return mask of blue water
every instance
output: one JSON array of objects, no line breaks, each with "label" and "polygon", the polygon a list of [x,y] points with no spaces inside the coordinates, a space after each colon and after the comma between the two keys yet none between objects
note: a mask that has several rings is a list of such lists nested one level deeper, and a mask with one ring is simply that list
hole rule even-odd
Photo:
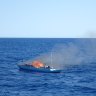
[{"label": "blue water", "polygon": [[[33,59],[34,58],[41,54],[45,53],[50,52],[55,45],[63,44],[66,46],[70,43],[75,45],[82,49],[82,46],[79,43],[86,39],[50,39],[52,38],[46,39],[18,39],[20,38],[14,39],[7,39],[9,38],[3,39],[4,38],[0,39],[0,96],[96,96],[96,63],[95,59],[94,59],[91,60],[91,62],[84,64],[70,65],[65,68],[62,69],[64,70],[60,73],[52,74],[54,73],[42,73],[30,72],[20,71],[18,68],[17,64],[23,60]],[[86,44],[89,44],[85,42],[83,47],[86,47]],[[95,58],[94,52],[90,55],[92,57],[94,54],[94,58]],[[92,45],[96,45],[95,43]],[[88,48],[87,52],[89,50]],[[89,56],[88,60],[90,58]],[[96,50],[96,49],[92,49],[95,50]],[[78,58],[77,56],[76,59]]]}]

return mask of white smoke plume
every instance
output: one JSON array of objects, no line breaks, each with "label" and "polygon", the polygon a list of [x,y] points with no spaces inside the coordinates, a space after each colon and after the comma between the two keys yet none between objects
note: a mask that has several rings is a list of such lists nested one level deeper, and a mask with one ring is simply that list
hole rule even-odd
[{"label": "white smoke plume", "polygon": [[65,68],[66,66],[75,65],[89,63],[94,62],[92,61],[96,60],[96,39],[83,39],[81,40],[80,38],[80,42],[78,39],[78,41],[73,43],[61,44],[54,46],[55,47],[51,50],[50,51],[49,53],[42,54],[34,59],[36,60],[40,60],[47,65],[51,66],[55,68],[62,69],[60,68]]},{"label": "white smoke plume", "polygon": [[86,32],[84,36],[82,37],[86,36],[84,37],[91,38],[96,38],[96,30],[94,31],[90,31]]}]

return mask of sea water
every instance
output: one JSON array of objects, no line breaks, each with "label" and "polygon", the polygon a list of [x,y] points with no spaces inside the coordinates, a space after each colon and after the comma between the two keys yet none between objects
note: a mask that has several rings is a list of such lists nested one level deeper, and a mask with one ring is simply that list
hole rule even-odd
[{"label": "sea water", "polygon": [[[58,38],[28,38],[1,38],[0,41],[0,96],[96,96],[96,39],[76,39],[68,38],[70,39]],[[29,60],[32,60],[37,57],[45,62],[50,63],[50,59],[46,59],[51,57],[48,55],[46,55],[51,53],[52,51],[56,51],[54,52],[53,53],[53,63],[54,68],[56,66],[62,69],[62,73],[46,73],[30,72],[20,71],[17,65],[18,65],[19,62],[25,62]]]}]

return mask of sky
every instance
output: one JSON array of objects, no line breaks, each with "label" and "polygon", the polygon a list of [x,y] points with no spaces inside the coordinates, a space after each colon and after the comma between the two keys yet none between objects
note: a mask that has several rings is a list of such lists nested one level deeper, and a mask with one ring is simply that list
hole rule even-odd
[{"label": "sky", "polygon": [[85,37],[83,38],[90,37],[96,37],[96,0],[0,0],[0,37],[17,37],[36,38],[40,37],[38,38],[80,38]]}]

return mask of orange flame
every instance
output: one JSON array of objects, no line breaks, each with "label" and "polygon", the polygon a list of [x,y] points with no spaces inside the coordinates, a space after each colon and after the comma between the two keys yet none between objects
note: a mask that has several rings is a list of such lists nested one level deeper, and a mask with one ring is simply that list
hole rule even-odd
[{"label": "orange flame", "polygon": [[40,61],[33,61],[32,63],[32,67],[33,66],[37,68],[44,67],[44,64]]}]

